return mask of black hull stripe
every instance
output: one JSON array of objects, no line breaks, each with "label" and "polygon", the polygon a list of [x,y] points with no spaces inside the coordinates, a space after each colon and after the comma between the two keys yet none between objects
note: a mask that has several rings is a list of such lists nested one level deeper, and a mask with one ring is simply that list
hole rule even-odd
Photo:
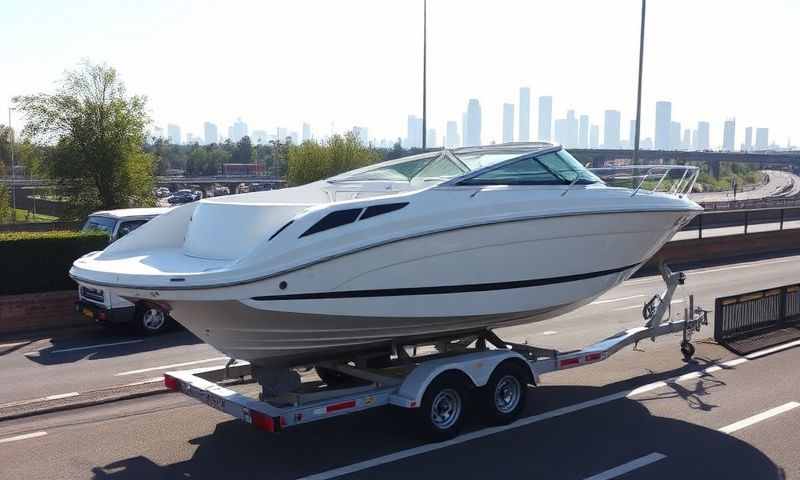
[{"label": "black hull stripe", "polygon": [[252,297],[252,300],[261,301],[295,300],[330,299],[380,297],[426,295],[478,292],[513,289],[558,284],[584,280],[623,272],[639,265],[637,264],[601,271],[556,277],[492,283],[458,285],[385,289],[341,291],[293,294]]}]

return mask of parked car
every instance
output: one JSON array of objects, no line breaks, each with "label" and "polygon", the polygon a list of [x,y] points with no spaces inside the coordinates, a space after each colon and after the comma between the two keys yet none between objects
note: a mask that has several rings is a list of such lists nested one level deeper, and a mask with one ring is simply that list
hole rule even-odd
[{"label": "parked car", "polygon": [[156,189],[155,193],[157,198],[164,198],[170,196],[171,194],[170,190],[166,187],[160,187]]},{"label": "parked car", "polygon": [[[94,288],[79,284],[78,294],[77,311],[92,320],[105,325],[131,325],[138,333],[149,335],[163,332],[175,324],[166,311],[158,304],[142,301],[134,303],[100,289]],[[94,212],[88,218],[81,231],[101,231],[108,234],[110,244],[128,234],[153,218],[170,210],[170,208],[135,208]]]},{"label": "parked car", "polygon": [[191,190],[187,189],[183,189],[177,191],[173,194],[167,198],[167,202],[172,205],[189,203],[200,199],[201,197]]}]

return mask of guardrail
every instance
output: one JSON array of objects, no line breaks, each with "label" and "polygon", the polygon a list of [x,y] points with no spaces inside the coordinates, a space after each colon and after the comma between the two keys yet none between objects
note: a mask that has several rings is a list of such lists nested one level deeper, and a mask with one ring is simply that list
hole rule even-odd
[{"label": "guardrail", "polygon": [[800,324],[800,284],[790,285],[719,298],[715,299],[715,326],[714,337],[717,342],[729,342],[746,336],[750,336],[771,330]]},{"label": "guardrail", "polygon": [[716,201],[708,202],[698,202],[707,210],[741,210],[745,209],[776,208],[800,207],[800,199],[796,198],[776,199],[765,198],[763,199],[739,200]]},{"label": "guardrail", "polygon": [[704,229],[731,227],[743,227],[743,233],[748,235],[751,225],[768,224],[777,224],[776,231],[783,231],[786,222],[800,220],[800,205],[795,206],[753,208],[733,210],[706,210],[696,217],[684,227],[682,231],[698,231],[698,238],[702,239]]}]

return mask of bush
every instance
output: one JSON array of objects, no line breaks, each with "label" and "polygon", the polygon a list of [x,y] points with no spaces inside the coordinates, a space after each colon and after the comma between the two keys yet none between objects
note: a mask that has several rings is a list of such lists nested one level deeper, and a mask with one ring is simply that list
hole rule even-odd
[{"label": "bush", "polygon": [[108,237],[103,234],[86,234],[68,231],[53,231],[49,232],[18,232],[0,233],[0,295],[42,292],[73,289],[77,284],[69,277],[68,272],[74,260],[87,253],[104,249],[108,243]]},{"label": "bush", "polygon": [[381,160],[379,153],[369,146],[363,145],[351,132],[343,136],[335,135],[322,144],[312,140],[305,141],[300,146],[290,145],[288,153],[288,182],[290,186],[297,186],[326,178],[375,163]]}]

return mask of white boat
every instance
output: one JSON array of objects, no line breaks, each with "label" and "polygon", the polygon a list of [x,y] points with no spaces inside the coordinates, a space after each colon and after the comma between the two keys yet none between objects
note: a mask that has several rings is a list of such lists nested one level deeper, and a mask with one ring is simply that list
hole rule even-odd
[{"label": "white boat", "polygon": [[265,367],[311,365],[335,354],[385,347],[397,342],[535,322],[561,315],[588,303],[626,279],[702,209],[686,197],[697,175],[696,167],[656,167],[641,178],[626,173],[626,187],[610,186],[585,168],[561,147],[544,142],[442,150],[385,162],[298,187],[207,199],[176,208],[153,220],[107,248],[76,260],[69,274],[81,284],[132,299],[147,299],[168,309],[172,317],[202,339],[231,357]]}]

